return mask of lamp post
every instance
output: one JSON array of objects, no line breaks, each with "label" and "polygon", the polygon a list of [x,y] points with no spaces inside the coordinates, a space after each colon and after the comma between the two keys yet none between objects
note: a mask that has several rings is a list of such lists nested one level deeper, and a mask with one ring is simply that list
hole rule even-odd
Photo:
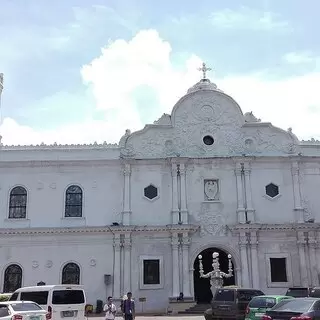
[{"label": "lamp post", "polygon": [[198,255],[199,263],[199,267],[200,277],[203,278],[210,278],[210,281],[211,289],[213,297],[215,296],[215,293],[217,289],[222,287],[223,285],[223,278],[229,278],[233,276],[233,271],[231,259],[232,258],[231,254],[228,254],[228,273],[224,273],[224,272],[220,270],[219,253],[215,252],[212,255],[212,271],[211,271],[206,274],[204,274],[203,266],[202,261],[202,255]]}]

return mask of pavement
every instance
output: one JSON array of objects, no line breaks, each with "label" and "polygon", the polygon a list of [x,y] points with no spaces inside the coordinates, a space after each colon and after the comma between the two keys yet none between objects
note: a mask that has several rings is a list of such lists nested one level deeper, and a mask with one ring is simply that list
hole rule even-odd
[{"label": "pavement", "polygon": [[[137,316],[136,315],[135,320],[173,320],[177,319],[182,320],[204,320],[204,319],[203,315],[197,316],[192,315],[188,316],[184,315],[183,316],[179,315],[174,315],[170,316]],[[92,317],[92,319],[97,320],[104,320],[104,317]],[[116,317],[115,320],[123,320],[123,317]],[[87,318],[90,319],[90,318],[91,317]]]}]

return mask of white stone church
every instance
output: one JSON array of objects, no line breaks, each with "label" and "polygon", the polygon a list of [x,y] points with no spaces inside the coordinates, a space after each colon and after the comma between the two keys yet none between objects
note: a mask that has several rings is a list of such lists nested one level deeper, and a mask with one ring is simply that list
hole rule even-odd
[{"label": "white stone church", "polygon": [[0,292],[11,292],[21,286],[35,285],[41,281],[47,284],[78,283],[85,285],[88,302],[95,304],[97,299],[105,300],[108,295],[118,298],[131,290],[137,302],[137,310],[152,311],[166,310],[170,299],[176,298],[181,291],[186,299],[193,299],[199,303],[208,303],[211,298],[209,279],[199,279],[198,254],[202,254],[205,273],[211,270],[211,254],[216,251],[220,253],[221,270],[227,272],[227,255],[231,253],[234,275],[224,283],[256,288],[266,293],[284,293],[288,287],[319,285],[320,263],[320,141],[299,141],[289,128],[288,132],[258,119],[251,113],[243,114],[240,107],[232,97],[220,90],[204,76],[174,106],[171,114],[164,114],[160,119],[136,132],[127,131],[118,144],[10,146],[0,145]]}]

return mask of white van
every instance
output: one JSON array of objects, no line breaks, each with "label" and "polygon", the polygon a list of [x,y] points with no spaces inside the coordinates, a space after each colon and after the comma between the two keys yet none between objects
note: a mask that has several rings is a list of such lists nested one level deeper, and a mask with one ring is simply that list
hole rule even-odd
[{"label": "white van", "polygon": [[86,300],[83,286],[79,285],[46,285],[40,286],[24,287],[16,290],[10,298],[10,301],[32,301],[38,304],[43,308],[48,311],[48,319],[55,320],[62,320],[77,319],[81,320],[86,319],[85,314],[85,310]]}]

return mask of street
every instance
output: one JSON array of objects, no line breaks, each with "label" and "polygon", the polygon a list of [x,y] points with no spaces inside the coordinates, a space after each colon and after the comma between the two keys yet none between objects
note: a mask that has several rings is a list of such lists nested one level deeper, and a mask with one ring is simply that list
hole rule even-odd
[{"label": "street", "polygon": [[[177,318],[180,320],[204,320],[204,317],[201,315],[197,316],[191,315],[193,316],[185,316],[177,315],[175,316],[138,316],[134,319],[139,320],[170,320],[168,319],[172,320],[176,318]],[[92,317],[92,319],[100,320],[104,320],[104,317]],[[116,317],[116,319],[114,320],[123,320],[123,318],[121,317]]]}]

